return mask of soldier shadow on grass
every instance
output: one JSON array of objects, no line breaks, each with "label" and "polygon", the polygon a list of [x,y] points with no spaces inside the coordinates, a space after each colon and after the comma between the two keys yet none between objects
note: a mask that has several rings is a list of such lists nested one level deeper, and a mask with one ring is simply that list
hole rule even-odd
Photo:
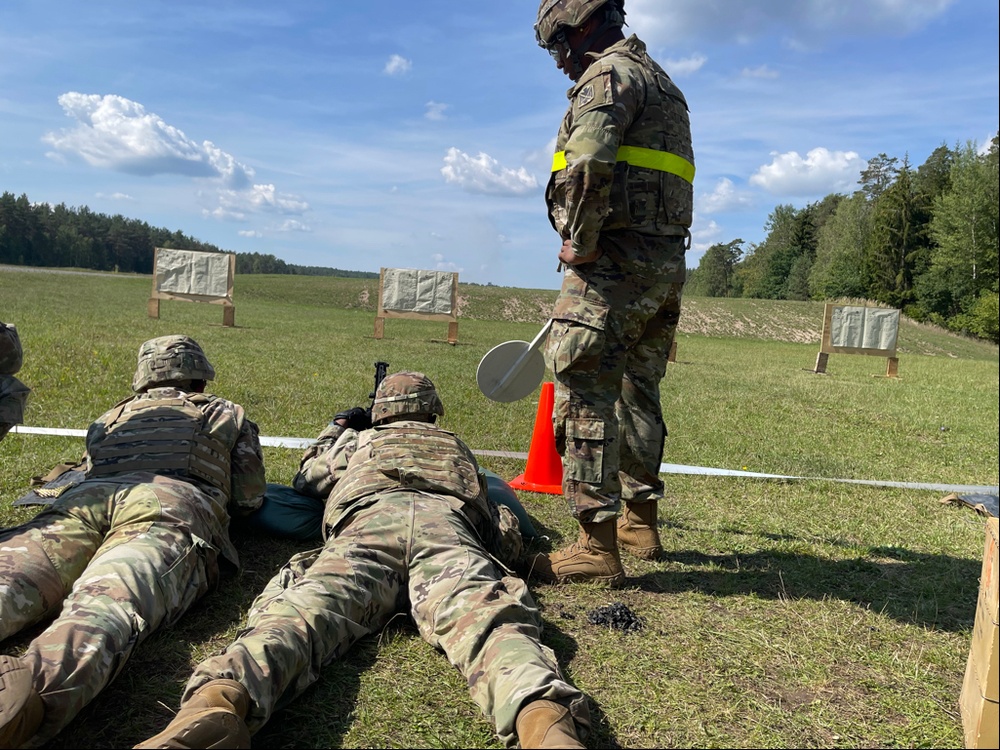
[{"label": "soldier shadow on grass", "polygon": [[[666,549],[662,557],[653,564],[670,568],[629,577],[626,584],[653,593],[675,593],[695,591],[717,597],[752,594],[762,598],[785,599],[813,599],[838,598],[886,615],[900,622],[956,632],[967,630],[974,621],[982,562],[941,554],[930,554],[896,546],[870,546],[861,553],[845,559],[831,559],[810,553],[761,548],[745,552],[709,554],[693,549],[671,549],[671,530],[683,527],[661,523],[661,535]],[[846,547],[840,541],[798,537],[787,534],[753,534],[732,528],[720,530],[733,535],[749,535],[784,544],[798,544],[803,547],[823,546]]]},{"label": "soldier shadow on grass", "polygon": [[[536,517],[527,513],[537,535],[526,542],[524,553],[525,560],[516,573],[526,580],[535,600],[540,603],[544,624],[542,640],[544,644],[552,648],[560,668],[571,684],[575,684],[572,678],[572,665],[578,651],[577,641],[567,631],[559,627],[558,622],[573,621],[576,628],[579,614],[575,607],[568,607],[557,601],[551,602],[546,601],[545,593],[535,580],[529,578],[529,565],[526,561],[536,553],[552,551],[574,540],[546,525]],[[623,747],[618,741],[612,724],[595,697],[587,693],[591,724],[591,733],[585,744],[589,747],[595,747],[619,750]]]},{"label": "soldier shadow on grass", "polygon": [[[557,625],[559,619],[573,620],[577,616],[557,605],[554,609],[543,609],[544,625],[542,640],[545,645],[552,648],[562,673],[571,684],[575,684],[572,678],[572,663],[578,648],[575,639]],[[585,743],[589,747],[597,747],[612,750],[619,750],[623,747],[617,740],[612,726],[604,710],[592,695],[587,694],[591,725],[590,735]]]},{"label": "soldier shadow on grass", "polygon": [[[300,542],[233,532],[231,536],[241,560],[241,571],[223,568],[218,587],[197,602],[171,627],[162,627],[138,645],[114,679],[78,715],[64,730],[43,746],[47,750],[78,748],[114,748],[131,747],[161,731],[179,709],[181,694],[196,664],[202,659],[222,651],[232,640],[234,631],[243,625],[250,605],[273,575],[292,555],[316,546],[315,542]],[[47,620],[17,635],[13,645],[25,646],[51,621]]]}]

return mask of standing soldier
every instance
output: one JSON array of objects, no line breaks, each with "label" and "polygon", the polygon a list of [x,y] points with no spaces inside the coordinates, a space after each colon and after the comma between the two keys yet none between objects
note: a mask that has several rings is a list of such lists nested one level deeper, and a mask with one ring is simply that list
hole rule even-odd
[{"label": "standing soldier", "polygon": [[19,370],[22,364],[22,348],[16,327],[12,324],[6,324],[0,321],[0,441],[14,425],[22,423],[24,408],[31,390],[14,376]]},{"label": "standing soldier", "polygon": [[401,372],[387,376],[377,388],[370,419],[361,407],[341,412],[305,453],[293,484],[298,491],[325,499],[324,547],[293,556],[252,604],[246,627],[225,652],[200,663],[186,685],[179,713],[163,731],[136,748],[250,747],[250,735],[265,724],[279,705],[303,692],[318,679],[321,669],[366,635],[382,630],[399,613],[409,613],[425,641],[444,652],[467,680],[471,694],[507,746],[583,748],[578,736],[590,728],[586,696],[563,679],[552,651],[540,643],[541,618],[524,581],[509,573],[504,563],[519,555],[520,538],[514,513],[489,501],[485,480],[470,449],[458,437],[434,424],[445,409],[431,380],[423,373]]},{"label": "standing soldier", "polygon": [[0,749],[42,744],[64,728],[121,670],[136,647],[158,628],[170,626],[219,582],[220,557],[237,567],[238,557],[228,535],[230,515],[247,515],[261,505],[266,486],[258,429],[239,405],[203,391],[216,374],[200,346],[188,336],[164,336],[142,343],[132,386],[136,395],[121,402],[89,426],[86,442],[86,480],[66,491],[30,522],[0,532],[0,641],[51,616],[56,619],[30,643],[20,657],[0,656]]},{"label": "standing soldier", "polygon": [[553,421],[557,447],[563,459],[563,493],[581,530],[577,543],[533,560],[533,573],[547,582],[592,580],[620,586],[625,577],[617,546],[648,560],[663,552],[657,529],[657,501],[664,496],[659,471],[666,434],[659,394],[679,318],[692,216],[694,163],[687,103],[682,93],[634,35],[624,38],[624,0],[542,0],[535,26],[537,41],[574,82],[568,93],[570,104],[558,133],[552,174],[545,193],[550,221],[563,240],[557,258],[565,269],[561,290],[554,307],[546,351],[556,379]]}]

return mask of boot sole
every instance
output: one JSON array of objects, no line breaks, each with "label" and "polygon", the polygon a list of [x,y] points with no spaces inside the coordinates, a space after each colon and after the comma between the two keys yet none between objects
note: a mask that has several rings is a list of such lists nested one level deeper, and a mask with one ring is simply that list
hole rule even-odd
[{"label": "boot sole", "polygon": [[663,547],[644,548],[634,547],[619,543],[620,549],[637,558],[648,561],[654,561],[660,559],[663,554]]},{"label": "boot sole", "polygon": [[625,583],[626,577],[624,573],[612,576],[588,576],[580,574],[570,574],[558,577],[555,583],[562,584],[572,584],[581,583],[598,585],[613,588],[619,588]]}]

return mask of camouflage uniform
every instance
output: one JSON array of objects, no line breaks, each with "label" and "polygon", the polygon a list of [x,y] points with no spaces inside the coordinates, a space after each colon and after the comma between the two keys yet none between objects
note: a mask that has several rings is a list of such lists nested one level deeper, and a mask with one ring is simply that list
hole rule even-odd
[{"label": "camouflage uniform", "polygon": [[14,425],[22,423],[24,408],[31,390],[13,375],[19,371],[22,364],[22,348],[15,325],[0,322],[0,441]]},{"label": "camouflage uniform", "polygon": [[44,703],[44,720],[30,742],[35,747],[58,733],[119,673],[136,646],[161,627],[170,626],[218,583],[221,558],[238,567],[238,558],[228,535],[230,515],[245,515],[260,507],[266,485],[257,425],[245,417],[243,407],[216,396],[168,387],[153,387],[115,406],[91,425],[86,438],[87,479],[65,492],[30,522],[0,532],[0,641],[56,614],[54,621],[28,645],[19,662],[32,672],[32,684]]},{"label": "camouflage uniform", "polygon": [[634,35],[590,56],[591,62],[568,93],[570,104],[561,126],[546,198],[551,224],[579,257],[602,251],[596,261],[567,267],[553,313],[546,353],[555,375],[554,433],[564,469],[563,489],[573,515],[581,523],[603,523],[619,515],[621,499],[641,503],[662,498],[663,484],[658,475],[666,432],[658,393],[679,319],[692,208],[693,155],[687,106],[683,95]]},{"label": "camouflage uniform", "polygon": [[199,664],[187,685],[181,707],[201,688],[214,680],[237,680],[251,696],[246,722],[251,732],[258,730],[277,709],[315,683],[324,665],[342,656],[358,639],[383,629],[398,612],[409,612],[425,641],[442,650],[467,679],[472,696],[508,747],[516,744],[515,722],[521,706],[538,699],[550,699],[570,707],[578,727],[585,732],[590,725],[585,696],[563,679],[552,651],[540,643],[542,621],[524,581],[510,573],[498,557],[518,553],[517,521],[512,512],[488,500],[484,478],[471,451],[458,437],[428,422],[406,419],[358,431],[336,425],[328,427],[304,456],[293,484],[299,492],[326,499],[323,547],[294,556],[269,583],[251,607],[245,631],[223,653]]}]

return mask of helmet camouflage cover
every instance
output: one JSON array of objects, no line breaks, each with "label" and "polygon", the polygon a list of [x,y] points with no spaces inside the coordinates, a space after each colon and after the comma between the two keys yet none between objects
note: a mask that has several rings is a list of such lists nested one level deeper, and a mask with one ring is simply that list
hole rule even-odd
[{"label": "helmet camouflage cover", "polygon": [[542,0],[534,27],[538,44],[542,47],[548,47],[561,27],[576,28],[582,24],[599,9],[608,4],[613,4],[616,8],[620,15],[620,23],[615,19],[616,25],[621,26],[624,22],[624,0]]},{"label": "helmet camouflage cover", "polygon": [[393,417],[408,416],[417,416],[444,415],[444,406],[431,380],[425,374],[418,372],[404,371],[386,376],[377,387],[372,407],[372,423],[377,424]]},{"label": "helmet camouflage cover", "polygon": [[215,372],[199,344],[191,337],[180,335],[171,335],[155,338],[144,342],[139,349],[137,367],[133,380],[132,387],[137,394],[152,388],[164,384],[196,380],[214,380]]}]

